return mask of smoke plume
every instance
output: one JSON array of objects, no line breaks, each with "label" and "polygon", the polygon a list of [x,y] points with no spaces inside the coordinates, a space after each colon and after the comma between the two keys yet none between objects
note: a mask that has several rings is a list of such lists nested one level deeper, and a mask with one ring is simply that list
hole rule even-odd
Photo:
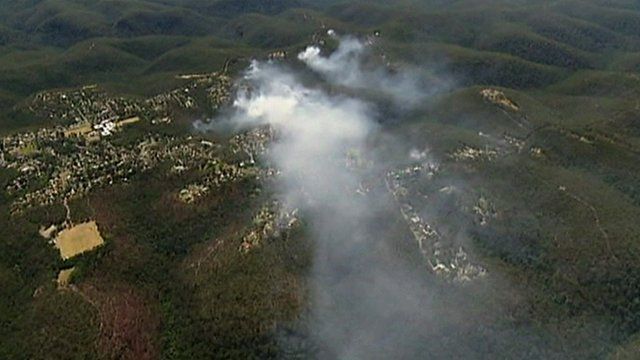
[{"label": "smoke plume", "polygon": [[310,46],[298,55],[298,59],[306,64],[309,68],[325,77],[331,83],[354,89],[377,91],[391,97],[399,106],[414,107],[437,91],[441,90],[442,86],[426,86],[425,81],[417,69],[409,69],[405,67],[402,71],[394,71],[384,66],[385,64],[368,64],[367,60],[373,58],[372,49],[373,40],[365,41],[349,36],[341,37],[330,31],[331,36],[340,42],[337,49],[328,56],[323,56],[321,49],[317,46]]},{"label": "smoke plume", "polygon": [[[277,130],[279,140],[272,145],[269,153],[270,159],[282,173],[282,189],[291,206],[304,208],[312,203],[324,204],[330,200],[333,208],[349,208],[349,202],[337,195],[336,191],[346,188],[353,188],[358,180],[345,170],[345,154],[352,149],[361,149],[367,137],[376,127],[370,116],[371,110],[367,104],[354,99],[331,97],[320,90],[304,87],[291,75],[276,66],[254,62],[245,78],[252,86],[251,93],[242,93],[234,103],[238,112],[233,121],[244,126],[269,124]],[[304,199],[300,198],[301,194],[305,194]]]},{"label": "smoke plume", "polygon": [[[310,279],[312,296],[309,323],[309,337],[315,345],[316,357],[333,359],[470,358],[479,358],[486,347],[515,343],[529,344],[537,340],[533,337],[515,340],[511,329],[489,329],[482,324],[482,317],[492,310],[484,307],[482,315],[471,315],[479,300],[455,287],[447,288],[428,274],[425,262],[406,222],[408,215],[401,212],[385,181],[390,169],[417,162],[422,164],[413,171],[426,171],[431,168],[427,154],[421,150],[406,152],[396,159],[382,161],[370,143],[390,139],[379,124],[379,113],[374,104],[337,92],[328,93],[324,88],[305,85],[295,73],[284,65],[254,62],[244,76],[245,90],[239,92],[228,121],[238,127],[269,125],[277,132],[277,139],[270,147],[265,159],[281,171],[277,179],[278,191],[287,206],[298,208],[309,228],[315,244],[314,261]],[[308,47],[298,57],[310,70],[321,74],[329,82],[354,90],[374,86],[380,92],[390,95],[399,106],[415,104],[429,96],[435,90],[425,90],[406,73],[391,74],[377,68],[367,70],[362,66],[367,49],[366,43],[346,36],[333,54],[324,57],[318,47]],[[473,309],[465,310],[471,302]]]},{"label": "smoke plume", "polygon": [[[278,180],[279,191],[288,207],[299,208],[309,226],[316,245],[311,283],[313,293],[310,336],[322,349],[321,357],[334,358],[367,359],[379,356],[381,345],[392,356],[416,350],[396,347],[399,342],[411,341],[416,336],[399,329],[390,332],[389,328],[416,317],[426,307],[427,297],[417,293],[421,287],[411,273],[397,264],[382,232],[388,230],[384,221],[389,218],[392,200],[379,181],[366,190],[364,184],[384,173],[375,163],[375,157],[366,143],[379,135],[375,107],[361,100],[340,95],[330,95],[321,89],[307,87],[285,67],[273,64],[254,62],[246,73],[244,81],[249,84],[246,91],[240,92],[234,104],[235,113],[230,121],[238,126],[271,125],[278,135],[268,152],[268,160],[282,172]],[[329,58],[313,57],[308,59],[310,69],[326,72],[328,77],[337,81],[340,77],[336,71],[345,63],[354,62],[351,66],[357,70],[362,44],[354,39],[346,39],[341,46],[340,54]],[[342,85],[359,87],[373,81],[359,70]],[[403,84],[392,77],[384,84],[394,84],[383,90],[400,98]],[[348,59],[352,50],[356,51],[354,59]]]}]

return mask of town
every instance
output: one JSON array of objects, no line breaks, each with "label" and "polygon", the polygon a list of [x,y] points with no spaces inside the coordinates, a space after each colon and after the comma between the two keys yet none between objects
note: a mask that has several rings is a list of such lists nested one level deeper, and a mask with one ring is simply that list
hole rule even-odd
[{"label": "town", "polygon": [[[53,91],[37,94],[28,106],[29,112],[35,117],[48,119],[53,126],[10,135],[0,139],[0,166],[12,170],[15,175],[4,190],[13,198],[12,212],[17,213],[29,208],[63,202],[68,199],[85,195],[93,189],[128,181],[133,177],[166,162],[172,163],[172,171],[198,170],[207,174],[200,185],[193,185],[181,192],[179,197],[186,202],[192,202],[209,188],[247,176],[259,176],[261,172],[254,169],[256,152],[264,150],[269,134],[251,132],[233,137],[232,142],[234,149],[249,155],[250,160],[227,163],[221,159],[222,153],[212,142],[190,134],[174,135],[166,130],[176,114],[192,111],[213,111],[230,100],[231,82],[225,73],[208,73],[178,77],[189,82],[180,88],[146,99],[115,97],[93,85],[64,91]],[[131,127],[139,129],[132,135],[127,134]],[[205,98],[204,103],[198,103],[195,98]]]}]

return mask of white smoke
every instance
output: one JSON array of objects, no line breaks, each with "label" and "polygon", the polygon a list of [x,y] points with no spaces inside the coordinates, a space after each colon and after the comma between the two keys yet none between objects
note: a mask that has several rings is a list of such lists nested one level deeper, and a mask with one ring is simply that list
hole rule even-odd
[{"label": "white smoke", "polygon": [[[400,266],[396,266],[394,256],[381,239],[387,239],[378,229],[387,227],[380,220],[397,211],[386,191],[364,195],[357,193],[359,186],[376,172],[375,165],[358,167],[356,158],[374,159],[375,155],[367,154],[367,141],[378,134],[379,128],[375,120],[376,113],[368,103],[341,95],[331,96],[322,90],[306,87],[286,69],[273,64],[254,62],[246,74],[247,90],[240,93],[234,103],[235,112],[231,121],[243,127],[254,125],[271,125],[277,133],[277,141],[269,148],[268,159],[282,172],[277,181],[281,195],[289,206],[299,208],[308,224],[316,245],[311,281],[313,298],[312,303],[311,336],[315,343],[322,344],[325,352],[320,357],[362,359],[374,358],[382,346],[388,356],[417,352],[415,346],[422,343],[417,339],[423,335],[411,325],[408,329],[389,334],[389,326],[396,327],[409,318],[419,318],[422,325],[431,315],[423,309],[428,307],[429,297],[423,291],[416,276]],[[402,342],[411,342],[411,347],[393,348]]]},{"label": "white smoke", "polygon": [[[350,203],[343,201],[344,196],[336,196],[336,192],[346,188],[354,188],[358,181],[344,167],[346,154],[354,149],[361,149],[367,137],[377,127],[370,117],[371,111],[367,104],[355,99],[332,97],[320,90],[312,89],[303,86],[291,75],[274,65],[254,62],[244,78],[251,84],[251,92],[242,92],[234,103],[237,112],[233,119],[234,122],[243,126],[252,125],[271,125],[278,134],[278,142],[272,144],[269,154],[270,158],[283,174],[282,179],[284,192],[291,206],[304,207],[316,202],[329,202],[336,207],[348,207]],[[305,193],[305,199],[300,198],[301,193]]]},{"label": "white smoke", "polygon": [[[474,282],[475,289],[445,287],[433,280],[419,264],[420,254],[393,198],[384,184],[388,169],[406,168],[407,164],[426,163],[432,157],[428,148],[412,149],[410,144],[392,145],[402,142],[383,131],[376,120],[378,115],[375,106],[360,99],[307,86],[288,68],[274,64],[254,62],[244,76],[245,91],[239,92],[230,115],[220,121],[239,127],[268,125],[276,131],[277,138],[266,154],[266,159],[282,172],[277,178],[279,194],[290,207],[298,207],[315,243],[313,268],[310,275],[311,297],[308,338],[314,343],[314,357],[324,359],[492,358],[489,354],[527,354],[528,358],[560,358],[553,350],[531,353],[532,348],[542,348],[543,341],[532,328],[488,325],[489,313],[504,311],[499,302],[481,303],[492,296],[492,287]],[[379,68],[365,69],[363,62],[368,50],[366,44],[354,38],[344,37],[334,54],[325,57],[317,46],[308,48],[298,56],[312,71],[322,74],[327,81],[354,90],[373,87],[393,100],[398,107],[417,104],[438,90],[423,89],[412,73],[392,74]],[[379,162],[369,140],[382,142],[385,149],[394,148]],[[206,129],[207,125],[200,123],[200,129]]]},{"label": "white smoke", "polygon": [[317,46],[310,46],[298,55],[298,59],[306,64],[309,68],[322,75],[332,83],[350,88],[367,90],[381,93],[391,97],[397,103],[402,106],[415,107],[439,89],[435,87],[427,87],[422,84],[421,77],[418,71],[405,68],[400,72],[395,72],[382,66],[364,66],[366,60],[371,54],[370,42],[365,42],[351,36],[339,37],[334,33],[333,37],[340,41],[337,49],[328,56],[323,56],[321,49]]}]

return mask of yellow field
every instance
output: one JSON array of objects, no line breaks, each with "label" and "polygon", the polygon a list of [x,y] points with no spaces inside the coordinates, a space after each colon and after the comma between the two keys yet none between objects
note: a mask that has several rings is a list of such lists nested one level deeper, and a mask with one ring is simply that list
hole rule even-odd
[{"label": "yellow field", "polygon": [[128,118],[117,122],[116,125],[120,127],[123,126],[136,123],[140,121],[140,118],[137,116],[129,118]]},{"label": "yellow field", "polygon": [[60,287],[64,287],[68,285],[72,274],[74,270],[74,268],[70,268],[70,269],[61,270],[58,276],[57,282]]},{"label": "yellow field", "polygon": [[95,221],[92,221],[77,225],[72,228],[61,231],[55,239],[55,245],[60,251],[61,257],[66,260],[75,256],[94,249],[103,244],[104,240],[99,231]]},{"label": "yellow field", "polygon": [[73,126],[64,131],[65,136],[69,137],[70,136],[74,135],[79,136],[84,136],[91,132],[92,131],[92,127],[90,123],[86,122],[78,125]]}]

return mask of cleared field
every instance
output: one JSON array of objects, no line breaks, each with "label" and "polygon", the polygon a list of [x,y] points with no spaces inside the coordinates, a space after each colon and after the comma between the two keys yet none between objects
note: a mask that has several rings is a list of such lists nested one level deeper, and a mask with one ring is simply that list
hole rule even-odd
[{"label": "cleared field", "polygon": [[55,245],[60,251],[61,257],[66,260],[75,256],[94,249],[105,243],[99,231],[95,221],[92,221],[77,225],[69,229],[64,230],[58,234],[55,240]]},{"label": "cleared field", "polygon": [[91,124],[87,122],[86,122],[74,126],[69,128],[70,129],[65,130],[65,136],[73,136],[71,135],[81,136],[91,132],[92,128],[91,129]]},{"label": "cleared field", "polygon": [[70,269],[61,270],[58,276],[57,280],[58,286],[63,287],[67,286],[69,283],[72,274],[74,270],[74,268],[70,268]]},{"label": "cleared field", "polygon": [[121,120],[122,121],[117,122],[117,126],[120,127],[136,123],[140,121],[140,119],[138,116],[134,116],[136,117],[133,117]]}]

